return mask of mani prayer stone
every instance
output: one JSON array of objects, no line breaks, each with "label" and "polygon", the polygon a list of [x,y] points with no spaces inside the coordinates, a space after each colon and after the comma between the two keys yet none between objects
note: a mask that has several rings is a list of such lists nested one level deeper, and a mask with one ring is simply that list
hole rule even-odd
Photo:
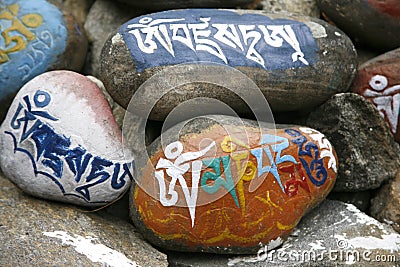
[{"label": "mani prayer stone", "polygon": [[319,7],[327,19],[331,21],[345,32],[357,43],[382,51],[386,51],[400,47],[400,5],[398,0],[317,0]]},{"label": "mani prayer stone", "polygon": [[55,6],[44,0],[27,1],[19,0],[0,0],[0,103],[0,120],[6,112],[13,98],[19,89],[28,81],[38,75],[46,71],[56,69],[61,69],[80,70],[85,60],[87,45],[87,40],[85,35],[82,30],[70,15],[64,13]]},{"label": "mani prayer stone", "polygon": [[363,96],[376,106],[382,116],[388,123],[396,141],[400,143],[400,127],[399,123],[400,103],[400,48],[383,54],[368,61],[359,67],[357,74],[352,86],[353,91]]},{"label": "mani prayer stone", "polygon": [[113,201],[121,196],[129,187],[133,178],[133,160],[129,158],[125,159],[122,147],[122,135],[103,94],[96,84],[86,77],[70,71],[51,71],[38,76],[26,84],[19,92],[15,98],[3,123],[0,128],[0,166],[4,174],[13,182],[25,192],[37,197],[91,207],[101,206]]},{"label": "mani prayer stone", "polygon": [[149,146],[149,159],[142,164],[136,160],[138,175],[132,185],[130,210],[132,219],[138,230],[153,244],[163,248],[178,251],[205,252],[227,254],[256,253],[265,244],[271,249],[280,244],[289,235],[305,213],[314,207],[325,198],[334,185],[337,171],[337,159],[334,149],[324,135],[317,131],[306,127],[292,126],[282,126],[275,130],[262,123],[260,128],[254,121],[246,121],[242,122],[237,118],[225,116],[210,116],[206,118],[199,118],[179,124],[166,131],[162,137],[163,147],[159,138]]},{"label": "mani prayer stone", "polygon": [[[320,104],[334,94],[348,89],[356,71],[356,52],[350,39],[338,29],[319,19],[297,15],[268,13],[260,11],[203,9],[188,9],[160,12],[135,18],[120,27],[118,31],[110,36],[102,51],[100,76],[111,96],[122,106],[126,108],[132,96],[140,86],[157,73],[165,69],[166,73],[176,65],[188,64],[187,70],[168,78],[184,82],[186,75],[193,75],[191,66],[195,64],[216,65],[227,68],[234,68],[246,75],[257,85],[266,98],[273,111],[290,111],[311,108]],[[161,98],[154,108],[149,118],[155,120],[163,120],[175,106],[186,100],[198,97],[207,97],[217,99],[227,104],[240,114],[248,114],[248,108],[240,98],[222,86],[206,82],[208,77],[221,75],[211,71],[204,77],[199,77],[199,82],[182,84]],[[138,102],[153,106],[149,101],[157,89],[148,87],[145,96]],[[218,80],[229,80],[234,78],[229,76],[220,76]]]},{"label": "mani prayer stone", "polygon": [[120,2],[125,3],[144,10],[159,10],[157,11],[173,9],[192,8],[208,8],[212,7],[217,8],[235,8],[235,7],[248,5],[258,1],[256,0],[197,0],[193,1],[183,0],[155,0],[151,1],[129,0],[117,0]]}]

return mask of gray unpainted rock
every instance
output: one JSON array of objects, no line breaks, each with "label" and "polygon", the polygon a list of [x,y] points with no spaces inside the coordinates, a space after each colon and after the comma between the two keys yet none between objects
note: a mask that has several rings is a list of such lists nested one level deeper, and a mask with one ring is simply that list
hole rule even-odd
[{"label": "gray unpainted rock", "polygon": [[358,192],[332,192],[327,198],[332,200],[336,200],[350,204],[352,204],[362,211],[366,213],[369,209],[372,195],[372,191],[362,191]]},{"label": "gray unpainted rock", "polygon": [[110,33],[117,29],[121,24],[134,17],[139,15],[144,12],[137,9],[115,1],[109,0],[97,0],[92,6],[88,14],[84,25],[89,41],[89,53],[86,59],[86,63],[84,68],[84,72],[97,77],[100,64],[99,59],[102,48]]},{"label": "gray unpainted rock", "polygon": [[197,254],[169,253],[169,260],[170,266],[190,267],[221,266],[244,266],[253,267],[276,266],[354,266],[373,267],[377,266],[376,257],[386,256],[387,262],[379,262],[379,266],[400,266],[400,235],[388,226],[381,223],[361,212],[353,205],[331,200],[325,200],[319,207],[313,210],[303,218],[294,234],[278,249],[269,251],[267,255],[261,248],[258,255],[237,257],[220,256]]},{"label": "gray unpainted rock", "polygon": [[396,231],[400,233],[400,171],[394,180],[380,188],[375,198],[372,199],[371,204],[371,215],[380,221],[385,222],[391,225]]},{"label": "gray unpainted rock", "polygon": [[53,0],[54,2],[67,11],[73,15],[78,22],[82,25],[84,24],[88,13],[91,6],[95,1],[96,0]]},{"label": "gray unpainted rock", "polygon": [[320,18],[320,11],[317,5],[316,0],[262,0],[261,3],[263,10],[274,12],[278,12],[287,11],[287,12],[301,14],[307,16],[315,17]]},{"label": "gray unpainted rock", "polygon": [[[70,206],[48,202],[36,199],[26,195],[0,174],[0,266],[167,266],[167,260],[166,255],[156,250],[142,239],[140,235],[131,224],[104,213],[96,213],[86,212]],[[103,251],[106,255],[100,255]]]},{"label": "gray unpainted rock", "polygon": [[400,166],[400,151],[399,146],[395,141],[386,122],[381,117],[375,107],[361,96],[351,93],[342,93],[334,96],[321,106],[311,113],[307,120],[307,126],[314,128],[325,134],[335,148],[339,159],[338,176],[333,191],[340,192],[349,192],[362,191],[379,188],[384,183],[394,178]]}]

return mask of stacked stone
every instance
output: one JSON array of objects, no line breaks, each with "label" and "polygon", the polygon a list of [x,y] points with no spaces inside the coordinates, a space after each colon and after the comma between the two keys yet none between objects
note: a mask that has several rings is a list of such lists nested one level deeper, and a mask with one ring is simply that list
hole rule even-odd
[{"label": "stacked stone", "polygon": [[[395,1],[253,0],[146,1],[128,0],[55,0],[49,1],[0,0],[0,199],[0,254],[0,265],[62,265],[153,266],[295,266],[340,266],[361,262],[363,266],[375,266],[378,257],[389,266],[400,264],[400,212],[400,204],[399,90],[400,4]],[[94,214],[86,214],[66,203],[90,209],[101,208]],[[161,249],[167,256],[148,245]]]}]

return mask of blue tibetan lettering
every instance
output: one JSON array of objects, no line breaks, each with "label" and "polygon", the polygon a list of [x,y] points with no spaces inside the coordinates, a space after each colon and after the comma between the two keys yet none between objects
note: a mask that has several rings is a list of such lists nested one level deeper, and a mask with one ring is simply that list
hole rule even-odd
[{"label": "blue tibetan lettering", "polygon": [[[294,129],[286,129],[285,132],[289,135],[296,138],[290,141],[298,146],[298,154],[301,162],[311,182],[317,186],[320,186],[324,184],[328,176],[327,171],[323,164],[323,158],[319,158],[319,150],[317,145],[312,142],[308,142],[306,145],[307,140],[305,136],[304,136],[298,131]],[[304,157],[308,157],[312,158],[312,159],[309,165]],[[312,171],[316,171],[316,178],[313,176]]]},{"label": "blue tibetan lettering", "polygon": [[133,19],[120,27],[119,31],[127,45],[136,64],[137,71],[141,72],[148,68],[185,63],[206,62],[220,63],[234,67],[243,66],[262,68],[268,70],[298,68],[315,64],[318,60],[318,46],[308,26],[302,22],[286,19],[272,19],[262,14],[239,14],[233,11],[210,9],[187,9],[161,12],[143,16]]}]

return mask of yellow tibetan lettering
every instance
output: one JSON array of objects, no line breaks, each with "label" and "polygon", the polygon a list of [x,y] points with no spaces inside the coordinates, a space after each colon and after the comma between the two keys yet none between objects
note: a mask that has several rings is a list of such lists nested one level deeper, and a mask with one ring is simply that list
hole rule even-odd
[{"label": "yellow tibetan lettering", "polygon": [[[33,32],[32,32],[27,28],[36,28],[43,24],[43,19],[41,15],[37,14],[29,14],[25,15],[20,18],[17,17],[19,10],[18,4],[14,4],[9,6],[5,10],[0,13],[0,20],[7,20],[11,21],[11,26],[3,31],[2,30],[1,34],[4,39],[5,47],[0,49],[0,64],[4,63],[10,60],[8,54],[11,53],[20,51],[26,48],[28,42],[33,40],[36,38]],[[10,34],[14,32],[14,35]]]}]

